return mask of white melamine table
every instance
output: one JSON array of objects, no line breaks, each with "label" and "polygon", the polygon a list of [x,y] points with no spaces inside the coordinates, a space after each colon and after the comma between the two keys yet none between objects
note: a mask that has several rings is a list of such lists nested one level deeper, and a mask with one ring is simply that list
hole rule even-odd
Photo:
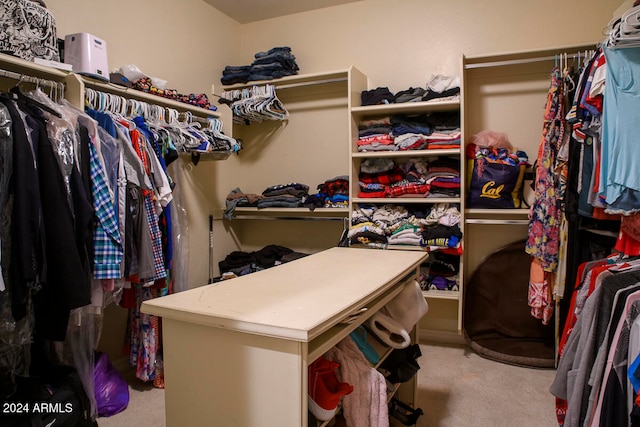
[{"label": "white melamine table", "polygon": [[[255,426],[301,427],[307,425],[307,366],[366,320],[397,294],[406,282],[416,278],[418,267],[428,256],[425,252],[344,248],[333,248],[266,270],[144,302],[142,312],[162,317],[162,327],[167,427],[200,426],[242,427]],[[351,324],[339,323],[350,314],[364,307],[368,309]]]}]

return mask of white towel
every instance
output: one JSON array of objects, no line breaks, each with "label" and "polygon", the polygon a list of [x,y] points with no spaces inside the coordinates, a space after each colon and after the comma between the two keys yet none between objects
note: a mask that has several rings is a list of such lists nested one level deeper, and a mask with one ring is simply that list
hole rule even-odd
[{"label": "white towel", "polygon": [[416,280],[406,284],[404,289],[395,297],[385,305],[386,312],[390,317],[401,325],[407,331],[411,331],[417,323],[428,311],[428,306],[418,282]]}]

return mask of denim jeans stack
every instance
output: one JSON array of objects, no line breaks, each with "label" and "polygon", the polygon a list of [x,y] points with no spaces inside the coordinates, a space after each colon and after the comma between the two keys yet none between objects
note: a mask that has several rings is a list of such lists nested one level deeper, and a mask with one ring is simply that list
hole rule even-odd
[{"label": "denim jeans stack", "polygon": [[249,81],[251,65],[244,65],[242,66],[226,66],[223,71],[223,75],[221,79],[221,83],[225,85],[230,85],[238,83],[245,83]]},{"label": "denim jeans stack", "polygon": [[285,76],[298,74],[299,67],[294,56],[291,52],[291,47],[275,47],[265,52],[259,52],[254,55],[254,60],[251,65],[237,66],[225,66],[221,80],[222,84],[228,85],[238,83],[246,83],[252,81],[277,79]]}]

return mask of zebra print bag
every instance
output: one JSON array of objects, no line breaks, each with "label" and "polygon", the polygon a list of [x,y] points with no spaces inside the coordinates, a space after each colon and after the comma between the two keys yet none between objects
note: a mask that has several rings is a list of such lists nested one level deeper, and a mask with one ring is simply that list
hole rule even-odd
[{"label": "zebra print bag", "polygon": [[55,20],[43,1],[17,0],[0,0],[0,52],[29,60],[36,58],[58,61],[60,60],[57,42]]}]

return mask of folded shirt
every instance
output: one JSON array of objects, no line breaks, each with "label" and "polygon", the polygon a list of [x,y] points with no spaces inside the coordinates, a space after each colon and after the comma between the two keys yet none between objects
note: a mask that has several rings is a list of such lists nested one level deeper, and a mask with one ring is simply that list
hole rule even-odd
[{"label": "folded shirt", "polygon": [[308,195],[309,186],[295,182],[294,183],[282,184],[274,185],[266,188],[262,193],[262,195],[268,197],[272,196],[285,195],[293,195],[297,197],[303,197]]}]

